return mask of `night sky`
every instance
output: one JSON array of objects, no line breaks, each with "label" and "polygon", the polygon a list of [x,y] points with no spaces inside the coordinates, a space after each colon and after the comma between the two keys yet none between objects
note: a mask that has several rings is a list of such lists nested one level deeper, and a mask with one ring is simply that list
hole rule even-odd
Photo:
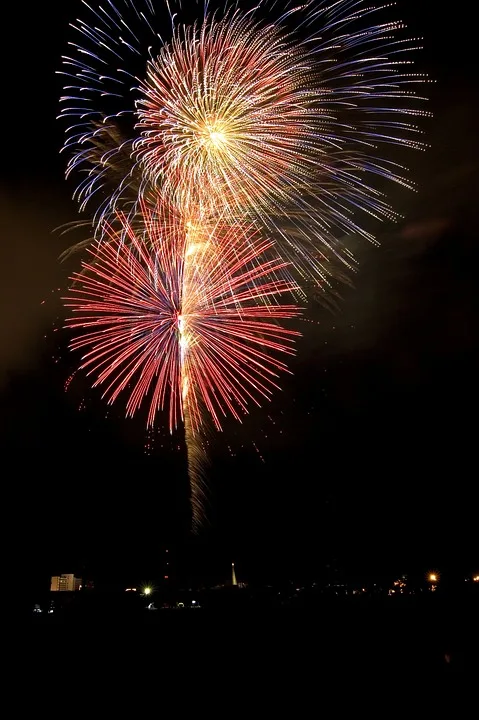
[{"label": "night sky", "polygon": [[68,571],[93,576],[98,583],[135,582],[157,578],[163,548],[170,548],[179,580],[225,580],[231,560],[236,560],[239,579],[263,581],[313,577],[327,564],[352,572],[426,571],[430,567],[467,570],[477,564],[477,465],[475,452],[477,395],[477,316],[474,308],[477,265],[478,189],[477,80],[473,72],[472,10],[461,0],[438,15],[437,2],[403,0],[397,13],[408,23],[411,35],[424,35],[426,50],[419,57],[419,66],[438,82],[429,88],[434,118],[424,124],[432,150],[403,157],[418,185],[418,193],[393,192],[396,208],[406,216],[402,223],[375,228],[382,243],[380,249],[355,244],[361,264],[352,288],[343,288],[340,306],[334,314],[318,306],[309,310],[297,356],[271,405],[251,414],[242,425],[228,424],[223,435],[211,434],[209,526],[198,539],[190,535],[186,462],[181,438],[145,434],[144,416],[124,421],[121,403],[109,410],[81,376],[63,389],[77,359],[66,350],[68,335],[61,331],[61,291],[80,257],[61,264],[57,256],[82,235],[64,236],[54,229],[77,218],[72,182],[64,182],[64,158],[59,156],[64,130],[56,119],[62,80],[56,74],[69,37],[68,22],[76,17],[76,3],[12,4],[1,42],[8,50],[2,91],[4,124],[0,186],[1,266],[0,414],[5,510],[12,518],[12,543],[22,570],[38,587],[47,588],[50,575]]}]

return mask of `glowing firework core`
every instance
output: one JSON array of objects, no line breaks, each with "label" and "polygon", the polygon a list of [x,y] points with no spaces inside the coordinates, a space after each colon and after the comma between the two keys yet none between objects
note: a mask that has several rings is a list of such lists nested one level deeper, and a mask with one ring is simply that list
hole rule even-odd
[{"label": "glowing firework core", "polygon": [[228,142],[225,128],[225,124],[219,121],[215,121],[206,125],[202,135],[204,139],[203,141],[207,147],[213,151],[223,148]]}]

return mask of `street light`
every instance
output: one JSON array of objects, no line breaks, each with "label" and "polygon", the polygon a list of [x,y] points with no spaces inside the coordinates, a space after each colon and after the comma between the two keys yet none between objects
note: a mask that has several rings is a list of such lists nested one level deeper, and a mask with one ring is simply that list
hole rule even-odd
[{"label": "street light", "polygon": [[436,591],[438,583],[440,578],[440,574],[436,571],[432,571],[427,574],[427,580],[430,586],[429,585],[429,590],[432,592]]}]

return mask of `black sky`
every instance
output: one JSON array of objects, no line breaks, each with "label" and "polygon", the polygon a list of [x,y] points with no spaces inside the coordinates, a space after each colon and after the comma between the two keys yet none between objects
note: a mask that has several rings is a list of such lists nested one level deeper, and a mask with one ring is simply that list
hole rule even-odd
[{"label": "black sky", "polygon": [[64,384],[76,361],[65,351],[66,337],[59,331],[59,293],[78,257],[61,266],[57,255],[73,241],[52,230],[76,217],[76,208],[70,197],[74,186],[63,180],[62,128],[56,120],[61,83],[56,73],[69,36],[68,23],[75,15],[74,3],[11,4],[9,23],[4,25],[2,43],[8,50],[2,114],[4,125],[0,191],[2,281],[0,285],[2,332],[0,350],[1,435],[5,505],[12,519],[12,545],[19,550],[23,568],[41,585],[54,572],[88,572],[105,581],[116,578],[135,581],[156,576],[162,546],[171,547],[180,576],[219,577],[233,557],[245,578],[306,577],[326,562],[359,571],[403,570],[434,566],[466,568],[477,563],[476,376],[477,358],[476,271],[478,212],[477,82],[473,64],[472,10],[461,0],[441,14],[436,3],[402,0],[399,11],[414,35],[424,35],[426,48],[419,66],[438,81],[430,90],[434,119],[425,124],[432,150],[405,158],[418,185],[418,194],[397,193],[396,202],[405,222],[380,228],[381,249],[360,247],[361,266],[353,289],[345,289],[339,311],[333,315],[320,308],[311,310],[293,369],[271,406],[252,414],[241,428],[233,424],[212,443],[210,528],[198,539],[190,537],[185,459],[181,444],[157,437],[151,455],[145,454],[146,437],[141,420],[123,421],[120,406],[108,412],[80,377],[64,392]]}]

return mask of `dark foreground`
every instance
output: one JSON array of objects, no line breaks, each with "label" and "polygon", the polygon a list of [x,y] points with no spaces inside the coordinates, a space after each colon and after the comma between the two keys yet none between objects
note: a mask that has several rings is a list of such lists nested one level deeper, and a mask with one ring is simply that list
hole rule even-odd
[{"label": "dark foreground", "polygon": [[296,683],[315,682],[314,678],[406,676],[445,678],[475,676],[479,669],[478,654],[479,605],[477,593],[390,598],[318,598],[303,606],[275,607],[249,601],[231,593],[216,596],[215,602],[197,609],[171,607],[148,611],[145,598],[126,599],[118,594],[92,596],[87,600],[78,598],[50,615],[46,613],[28,616],[29,634],[35,641],[37,662],[50,657],[55,667],[58,661],[58,649],[67,647],[73,661],[87,659],[95,664],[99,645],[122,646],[118,656],[128,663],[134,656],[147,666],[163,664],[168,673],[176,667],[186,674],[202,672],[231,673],[235,683],[241,677],[275,677],[278,682]]}]

